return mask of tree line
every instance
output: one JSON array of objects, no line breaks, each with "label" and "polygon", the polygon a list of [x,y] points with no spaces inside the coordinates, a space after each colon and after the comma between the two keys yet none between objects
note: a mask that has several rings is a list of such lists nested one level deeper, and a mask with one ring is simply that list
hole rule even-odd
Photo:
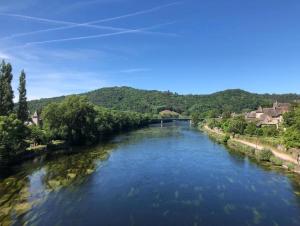
[{"label": "tree line", "polygon": [[62,140],[69,145],[86,145],[98,142],[101,138],[120,131],[128,130],[144,126],[150,123],[151,119],[150,115],[126,111],[116,111],[92,104],[86,97],[73,95],[66,98],[59,102],[52,102],[38,111],[41,118],[40,124],[36,125],[31,121],[26,94],[26,74],[22,69],[19,79],[19,85],[18,89],[19,93],[18,103],[14,105],[14,94],[12,86],[13,77],[11,64],[2,61],[0,68],[0,167],[6,166],[14,162],[20,156],[29,152],[28,146],[34,146],[41,145],[45,146],[51,144],[53,140]]},{"label": "tree line", "polygon": [[[233,112],[240,113],[255,109],[259,106],[268,106],[277,100],[285,102],[292,102],[295,100],[300,99],[300,96],[295,94],[277,95],[271,95],[250,93],[239,89],[227,90],[207,95],[181,95],[168,91],[165,92],[153,90],[146,90],[136,89],[129,87],[108,87],[81,94],[86,97],[94,104],[99,105],[116,110],[127,111],[132,111],[136,112],[157,114],[162,111],[167,110],[173,111],[183,115],[198,115],[199,118],[203,118],[209,114],[221,114],[224,112]],[[29,101],[29,109],[38,109],[54,101],[61,101],[66,97],[56,97],[55,98],[51,98]]]},{"label": "tree line", "polygon": [[251,122],[247,121],[243,115],[234,117],[231,117],[230,114],[223,114],[221,118],[210,118],[208,117],[205,119],[206,123],[211,129],[216,128],[222,129],[225,133],[230,134],[234,134],[251,136],[264,138],[271,138],[277,141],[277,143],[284,144],[288,148],[300,148],[300,105],[295,105],[291,111],[283,115],[284,120],[282,124],[277,128],[274,126],[268,126],[258,127],[255,122]]}]

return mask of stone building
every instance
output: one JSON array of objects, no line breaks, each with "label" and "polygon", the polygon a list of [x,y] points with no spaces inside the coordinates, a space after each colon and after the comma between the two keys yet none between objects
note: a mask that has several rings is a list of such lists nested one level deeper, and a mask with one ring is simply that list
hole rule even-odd
[{"label": "stone building", "polygon": [[40,125],[40,121],[41,121],[40,117],[37,111],[35,111],[31,119],[32,123],[36,125]]},{"label": "stone building", "polygon": [[257,126],[270,125],[275,125],[278,129],[279,124],[283,122],[283,114],[289,111],[291,107],[291,104],[287,103],[280,103],[276,101],[271,108],[262,108],[261,106],[255,111],[251,111],[253,112],[246,113],[246,118],[248,121],[252,121],[257,123]]}]

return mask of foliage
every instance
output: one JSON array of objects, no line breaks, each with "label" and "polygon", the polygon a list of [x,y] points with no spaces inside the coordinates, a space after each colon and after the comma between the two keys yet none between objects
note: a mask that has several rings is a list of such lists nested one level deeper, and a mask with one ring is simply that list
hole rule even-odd
[{"label": "foliage", "polygon": [[68,96],[66,99],[59,103],[51,103],[42,111],[42,117],[44,124],[44,129],[49,132],[51,139],[59,139],[66,140],[71,144],[81,144],[92,143],[98,140],[101,135],[106,135],[116,131],[127,130],[139,127],[140,126],[148,124],[150,120],[149,116],[131,112],[124,112],[109,110],[99,106],[95,106],[88,101],[87,98],[78,96]]},{"label": "foliage", "polygon": [[240,134],[244,134],[244,132],[247,126],[247,123],[244,117],[240,116],[241,117],[236,117],[228,119],[226,125],[225,123],[224,131],[229,133]]},{"label": "foliage", "polygon": [[287,166],[289,170],[294,170],[295,168],[295,167],[292,163],[288,163]]},{"label": "foliage", "polygon": [[158,114],[163,118],[179,118],[180,115],[176,112],[168,110],[163,110],[165,111],[162,111]]},{"label": "foliage", "polygon": [[44,144],[48,143],[49,139],[48,135],[47,135],[46,131],[42,130],[39,126],[35,125],[32,125],[29,127],[30,131],[30,135],[29,137],[32,142],[36,145],[37,144]]},{"label": "foliage", "polygon": [[222,122],[220,120],[216,119],[208,119],[207,122],[208,127],[212,129],[215,128],[220,128],[222,126]]},{"label": "foliage", "polygon": [[274,165],[281,166],[283,163],[284,162],[280,159],[274,156],[271,156],[270,159],[270,163],[271,161]]},{"label": "foliage", "polygon": [[194,125],[198,125],[199,123],[203,121],[203,119],[200,114],[199,114],[195,112],[191,113],[191,119],[194,124]]},{"label": "foliage", "polygon": [[271,151],[268,149],[264,149],[262,150],[261,150],[258,152],[257,157],[260,161],[270,161],[270,159],[273,155],[272,151]]},{"label": "foliage", "polygon": [[223,143],[226,144],[227,144],[230,139],[230,136],[229,135],[225,135],[223,139]]},{"label": "foliage", "polygon": [[[291,102],[296,99],[300,99],[298,95],[263,95],[250,93],[239,89],[228,90],[207,95],[180,95],[168,91],[166,92],[142,90],[126,87],[112,87],[110,88],[104,88],[85,93],[80,95],[85,96],[94,104],[120,111],[131,111],[145,113],[158,114],[159,112],[167,109],[182,114],[183,112],[189,115],[200,115],[196,118],[212,118],[220,115],[224,112],[227,114],[233,112],[239,113],[243,112],[247,109],[255,109],[259,106],[267,106],[273,103],[277,99],[280,101]],[[62,96],[62,97],[51,98],[32,101],[29,102],[29,107],[31,112],[46,106],[48,104],[54,102],[60,102],[67,97]]]},{"label": "foliage", "polygon": [[42,113],[42,118],[44,123],[44,127],[49,133],[52,139],[63,139],[67,140],[71,144],[83,144],[92,141],[96,140],[96,127],[95,123],[96,113],[92,104],[89,103],[86,98],[77,96],[70,96],[60,103],[54,103],[50,104],[46,107]]},{"label": "foliage", "polygon": [[29,117],[28,112],[27,100],[26,95],[26,75],[24,71],[22,71],[20,76],[19,83],[19,89],[18,87],[19,95],[19,101],[17,114],[19,119],[23,122],[27,121]]},{"label": "foliage", "polygon": [[0,115],[2,115],[6,116],[13,112],[14,105],[13,100],[14,96],[11,84],[13,76],[12,73],[12,66],[8,63],[7,65],[3,60],[0,66]]},{"label": "foliage", "polygon": [[258,134],[258,129],[255,123],[253,122],[249,122],[251,123],[248,123],[246,127],[244,133],[245,131],[245,135],[246,134],[253,136]]},{"label": "foliage", "polygon": [[293,128],[295,127],[289,127],[291,128],[287,128],[286,132],[285,132],[283,140],[284,140],[285,145],[289,148],[300,148],[300,130]]},{"label": "foliage", "polygon": [[12,114],[8,116],[0,116],[0,165],[8,163],[11,159],[14,156],[23,151],[24,151],[27,146],[27,144],[25,141],[29,131],[22,121],[19,120],[15,114]]},{"label": "foliage", "polygon": [[263,128],[262,126],[262,131],[264,136],[269,137],[277,137],[279,134],[279,130],[275,127],[277,126],[264,126]]},{"label": "foliage", "polygon": [[284,115],[284,120],[286,128],[286,131],[283,138],[285,145],[289,148],[300,148],[300,106],[298,106],[292,111]]}]

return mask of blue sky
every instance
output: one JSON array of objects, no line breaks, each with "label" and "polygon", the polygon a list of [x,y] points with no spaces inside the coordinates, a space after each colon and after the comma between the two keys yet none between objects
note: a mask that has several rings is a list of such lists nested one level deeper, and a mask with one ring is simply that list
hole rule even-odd
[{"label": "blue sky", "polygon": [[0,0],[0,56],[14,65],[14,86],[16,90],[19,71],[24,68],[27,74],[28,95],[29,99],[78,93],[108,86],[129,86],[145,89],[169,90],[181,93],[209,93],[231,88],[239,88],[258,93],[299,93],[300,75],[300,0],[284,0],[185,0],[181,1],[163,0],[54,0],[50,1],[30,0]]}]

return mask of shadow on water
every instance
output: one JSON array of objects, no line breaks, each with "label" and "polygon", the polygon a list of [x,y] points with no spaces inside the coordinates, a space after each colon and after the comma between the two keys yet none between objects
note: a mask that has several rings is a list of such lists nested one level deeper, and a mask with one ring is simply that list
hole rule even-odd
[{"label": "shadow on water", "polygon": [[194,226],[205,225],[300,225],[300,197],[299,176],[266,163],[262,164],[239,153],[213,142],[203,134],[190,127],[185,123],[168,123],[162,128],[156,125],[117,136],[112,141],[72,155],[55,157],[28,162],[15,169],[15,173],[0,180],[0,225],[117,225],[132,226],[136,225],[157,226],[162,225],[179,226],[190,225]]}]

